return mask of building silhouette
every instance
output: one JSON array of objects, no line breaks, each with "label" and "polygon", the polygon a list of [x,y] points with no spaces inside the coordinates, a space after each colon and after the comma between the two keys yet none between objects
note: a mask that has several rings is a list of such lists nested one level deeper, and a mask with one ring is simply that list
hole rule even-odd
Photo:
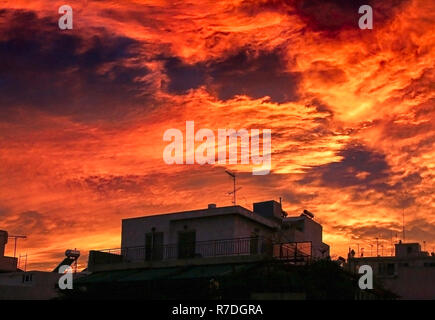
[{"label": "building silhouette", "polygon": [[19,260],[15,257],[11,257],[5,256],[5,249],[6,245],[8,242],[8,238],[9,236],[7,231],[0,230],[0,273],[3,272],[9,272],[16,271],[17,269],[17,260]]},{"label": "building silhouette", "polygon": [[224,299],[318,299],[393,298],[390,293],[380,289],[370,292],[360,292],[355,275],[345,271],[339,264],[330,260],[329,246],[322,241],[322,226],[314,220],[314,215],[305,209],[299,216],[289,217],[278,201],[255,202],[252,211],[240,206],[218,207],[212,203],[205,209],[131,218],[122,220],[122,239],[120,248],[90,251],[87,271],[92,274],[76,280],[73,291],[65,291],[65,297],[75,299]]},{"label": "building silhouette", "polygon": [[379,283],[384,287],[398,295],[399,299],[435,299],[435,256],[431,255],[424,251],[422,251],[419,243],[402,243],[401,241],[395,245],[395,256],[357,257],[349,255],[347,266],[347,270],[357,275],[360,265],[371,265],[374,276]]}]

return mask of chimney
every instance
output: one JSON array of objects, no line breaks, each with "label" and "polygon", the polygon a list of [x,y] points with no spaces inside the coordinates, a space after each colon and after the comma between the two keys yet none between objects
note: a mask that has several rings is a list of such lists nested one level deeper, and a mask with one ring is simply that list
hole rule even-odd
[{"label": "chimney", "polygon": [[5,247],[8,241],[8,233],[6,231],[0,230],[0,257],[4,257]]},{"label": "chimney", "polygon": [[217,205],[213,203],[209,204],[208,205],[208,209],[216,209],[217,207]]}]

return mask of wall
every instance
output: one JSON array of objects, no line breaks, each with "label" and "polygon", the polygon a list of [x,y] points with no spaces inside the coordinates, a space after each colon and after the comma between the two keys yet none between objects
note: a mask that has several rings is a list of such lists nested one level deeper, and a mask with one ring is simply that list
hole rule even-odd
[{"label": "wall", "polygon": [[[145,234],[153,231],[158,232],[163,232],[163,242],[165,246],[162,255],[168,259],[178,255],[177,246],[179,232],[183,231],[196,230],[196,242],[201,242],[215,240],[224,240],[240,238],[249,238],[257,231],[258,236],[283,242],[311,242],[313,248],[312,253],[314,258],[321,258],[329,256],[329,247],[322,242],[322,226],[315,221],[305,216],[286,218],[283,222],[289,227],[281,229],[279,222],[268,219],[241,207],[224,207],[150,216],[122,220],[122,248],[129,248],[127,255],[132,260],[145,259]],[[194,252],[204,257],[205,251],[198,252]],[[129,249],[133,247],[142,247],[135,249]],[[206,247],[206,243],[201,245]]]},{"label": "wall", "polygon": [[253,221],[245,219],[245,218],[239,216],[235,216],[235,231],[236,229],[235,237],[238,238],[242,238],[251,237],[253,233],[257,230],[257,234],[261,237],[268,238],[272,237],[272,233],[273,233],[271,229]]},{"label": "wall", "polygon": [[[305,216],[298,217],[293,217],[284,219],[284,225],[287,225],[287,227],[281,231],[281,240],[292,242],[307,242],[307,241],[312,243],[312,254],[314,258],[320,258],[325,257],[329,255],[329,247],[322,242],[322,234],[323,230],[321,225],[315,221]],[[323,255],[322,250],[326,250]]]},{"label": "wall", "polygon": [[5,272],[16,271],[17,269],[17,258],[9,257],[0,257],[0,271]]},{"label": "wall", "polygon": [[391,278],[383,278],[382,281],[385,287],[399,295],[401,299],[426,299],[435,300],[435,267],[398,267],[397,277]]},{"label": "wall", "polygon": [[[146,259],[148,254],[156,254],[158,260],[163,259],[177,259],[181,255],[177,245],[179,233],[186,231],[195,231],[195,243],[193,255],[200,257],[225,256],[230,255],[251,254],[262,250],[262,241],[252,242],[248,238],[252,237],[255,231],[257,231],[258,236],[270,236],[270,232],[271,228],[265,226],[257,221],[252,220],[252,216],[242,216],[236,212],[232,213],[228,211],[221,213],[218,208],[198,214],[198,212],[188,213],[177,213],[123,220],[122,231],[122,241],[123,255],[127,257],[130,261],[138,261]],[[156,232],[163,232],[163,248],[152,252],[145,250],[145,234],[153,231]],[[218,240],[218,242],[211,242],[214,240]]]},{"label": "wall", "polygon": [[[59,294],[55,287],[56,286],[61,275],[56,273],[34,271],[29,272],[21,272],[0,274],[0,300],[46,300],[56,298]],[[23,282],[23,277],[28,276],[28,281]]]},{"label": "wall", "polygon": [[175,220],[170,222],[169,231],[169,243],[176,244],[178,240],[178,232],[192,230],[196,230],[196,241],[204,241],[236,238],[235,221],[235,215],[224,215],[222,216],[216,216],[191,219]]},{"label": "wall", "polygon": [[127,247],[144,246],[145,242],[145,233],[152,232],[153,227],[155,232],[164,232],[164,244],[177,244],[178,231],[192,230],[196,230],[196,241],[202,241],[250,237],[254,229],[258,228],[261,234],[270,234],[270,229],[259,223],[234,214],[216,215],[191,218],[184,216],[180,218],[178,214],[159,215],[146,217],[135,219],[127,219],[122,221],[122,248]]},{"label": "wall", "polygon": [[[403,258],[389,257],[368,257],[364,258],[349,259],[348,264],[350,272],[358,273],[358,267],[362,265],[371,265],[374,275],[383,285],[387,289],[400,296],[400,299],[435,299],[435,257],[424,257],[420,258],[416,257]],[[383,274],[379,274],[381,264],[394,264],[394,273],[390,275]]]}]

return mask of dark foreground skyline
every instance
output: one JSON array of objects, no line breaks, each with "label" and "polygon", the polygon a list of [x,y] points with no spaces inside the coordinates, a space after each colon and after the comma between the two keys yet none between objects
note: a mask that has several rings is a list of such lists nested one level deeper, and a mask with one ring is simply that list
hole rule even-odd
[{"label": "dark foreground skyline", "polygon": [[[425,242],[425,250],[432,251],[435,244],[434,160],[435,154],[434,52],[435,4],[426,0],[315,1],[121,1],[75,1],[70,3],[74,11],[74,29],[61,31],[58,27],[58,9],[65,2],[42,0],[0,1],[0,228],[12,234],[26,234],[29,240],[19,241],[18,253],[28,253],[28,268],[52,269],[68,247],[86,252],[91,249],[120,246],[120,222],[122,218],[202,208],[213,202],[220,206],[231,205],[232,180],[223,172],[227,168],[238,172],[238,204],[249,208],[252,202],[281,197],[288,212],[293,215],[308,208],[322,225],[333,256],[346,255],[349,246],[358,245],[368,253],[376,238],[380,239],[385,254],[389,254],[391,242],[402,237],[402,215],[405,211],[406,241]],[[167,165],[163,160],[163,133],[170,128],[183,129],[191,119],[197,128],[272,129],[272,169],[269,175],[253,177],[251,165]],[[358,9],[361,4],[371,4],[374,11],[374,30],[358,29]],[[13,246],[9,244],[7,254],[12,255]]]}]

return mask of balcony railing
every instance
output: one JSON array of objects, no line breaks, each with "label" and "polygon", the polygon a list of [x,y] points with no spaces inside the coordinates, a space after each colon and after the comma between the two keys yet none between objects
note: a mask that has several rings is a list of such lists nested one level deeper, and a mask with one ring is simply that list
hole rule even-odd
[{"label": "balcony railing", "polygon": [[286,243],[277,243],[273,245],[273,257],[277,259],[290,261],[295,262],[309,262],[312,257],[312,242],[288,242]]},{"label": "balcony railing", "polygon": [[240,256],[249,256],[262,255],[283,260],[291,260],[297,262],[307,262],[311,257],[311,242],[278,243],[274,243],[269,239],[258,237],[251,237],[249,238],[241,238],[222,240],[200,241],[175,244],[121,248],[100,250],[92,258],[94,264],[118,263],[152,261],[174,260],[181,259]]}]

